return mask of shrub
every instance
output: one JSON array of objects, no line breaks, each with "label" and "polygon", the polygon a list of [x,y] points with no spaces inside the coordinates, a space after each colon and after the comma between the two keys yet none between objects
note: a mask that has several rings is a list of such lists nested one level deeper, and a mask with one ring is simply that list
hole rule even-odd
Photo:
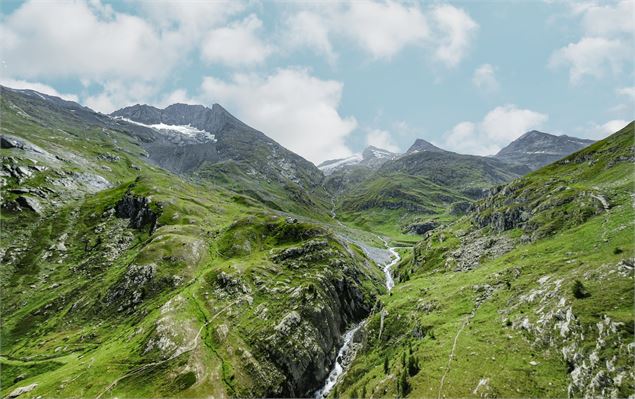
[{"label": "shrub", "polygon": [[399,378],[397,382],[397,390],[400,397],[404,397],[409,393],[410,389],[410,385],[408,381],[408,377],[405,369],[401,373]]},{"label": "shrub", "polygon": [[420,369],[418,360],[416,356],[410,356],[408,360],[408,373],[411,377],[415,375],[419,372]]},{"label": "shrub", "polygon": [[583,284],[583,283],[576,279],[572,287],[572,292],[575,298],[580,299],[586,298],[590,296],[590,294],[586,289]]}]

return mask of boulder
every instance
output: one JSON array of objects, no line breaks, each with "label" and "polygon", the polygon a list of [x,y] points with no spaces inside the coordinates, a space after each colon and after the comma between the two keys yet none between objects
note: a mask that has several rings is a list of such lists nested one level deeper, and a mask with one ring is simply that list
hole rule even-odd
[{"label": "boulder", "polygon": [[135,196],[128,193],[115,205],[115,213],[117,217],[130,219],[130,226],[136,229],[140,230],[148,226],[151,235],[157,227],[158,215],[150,207],[150,201],[148,198]]},{"label": "boulder", "polygon": [[23,142],[19,140],[5,136],[0,136],[0,148],[10,149],[11,148],[24,149],[25,146]]},{"label": "boulder", "polygon": [[32,211],[39,215],[43,214],[42,213],[42,207],[39,203],[38,201],[33,198],[24,196],[21,196],[16,199],[17,204],[21,206],[22,208],[31,210]]},{"label": "boulder", "polygon": [[406,233],[416,234],[419,235],[423,235],[429,231],[434,229],[440,225],[436,222],[432,221],[428,221],[422,222],[413,223],[405,227],[403,230]]},{"label": "boulder", "polygon": [[31,391],[37,387],[38,386],[37,382],[29,385],[17,388],[10,393],[7,397],[8,398],[15,398],[25,393],[27,393]]}]

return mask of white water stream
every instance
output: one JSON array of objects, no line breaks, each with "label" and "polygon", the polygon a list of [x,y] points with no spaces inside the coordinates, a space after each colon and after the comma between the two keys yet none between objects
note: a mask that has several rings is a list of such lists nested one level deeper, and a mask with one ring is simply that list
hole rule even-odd
[{"label": "white water stream", "polygon": [[[367,319],[365,319],[344,334],[343,339],[343,343],[338,352],[334,366],[324,384],[322,388],[315,392],[314,399],[322,399],[326,398],[337,383],[340,376],[344,374],[352,362],[354,353],[350,353],[353,349],[353,338],[356,332],[365,324]],[[389,292],[394,286],[394,280],[390,269],[397,264],[401,259],[399,254],[394,247],[388,247],[388,242],[379,236],[393,257],[393,259],[382,268],[386,277],[386,286]]]}]

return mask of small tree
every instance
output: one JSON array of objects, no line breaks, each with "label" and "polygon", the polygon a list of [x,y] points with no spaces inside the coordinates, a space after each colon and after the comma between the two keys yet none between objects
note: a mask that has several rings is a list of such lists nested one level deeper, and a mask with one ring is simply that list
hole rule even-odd
[{"label": "small tree", "polygon": [[367,394],[366,389],[366,385],[363,385],[362,388],[361,395],[361,399],[366,399],[367,395],[365,394]]},{"label": "small tree", "polygon": [[418,360],[416,356],[410,356],[408,362],[408,372],[409,376],[413,376],[417,374],[420,370],[419,364]]},{"label": "small tree", "polygon": [[408,381],[408,377],[406,371],[407,370],[403,370],[400,375],[397,386],[398,388],[398,394],[402,397],[404,397],[409,393],[410,389],[410,385]]},{"label": "small tree", "polygon": [[402,354],[401,362],[402,366],[402,368],[405,368],[407,363],[406,357],[406,353],[405,350]]},{"label": "small tree", "polygon": [[351,399],[355,399],[359,398],[359,396],[356,389],[352,389],[354,390],[351,393]]},{"label": "small tree", "polygon": [[572,292],[575,298],[580,299],[586,298],[590,296],[589,292],[586,289],[581,281],[577,280],[575,280],[575,281],[572,288]]},{"label": "small tree", "polygon": [[333,390],[333,395],[331,396],[335,399],[339,398],[338,388],[336,385]]},{"label": "small tree", "polygon": [[384,368],[384,373],[387,374],[389,373],[389,362],[387,354],[384,359],[383,370]]}]

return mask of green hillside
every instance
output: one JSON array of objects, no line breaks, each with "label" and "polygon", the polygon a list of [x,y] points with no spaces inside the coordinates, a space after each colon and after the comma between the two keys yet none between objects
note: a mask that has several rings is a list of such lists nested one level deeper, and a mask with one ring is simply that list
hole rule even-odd
[{"label": "green hillside", "polygon": [[634,283],[633,279],[635,218],[632,202],[635,152],[633,122],[621,131],[579,152],[498,189],[493,196],[477,202],[475,211],[448,226],[431,232],[406,255],[397,272],[398,283],[390,296],[382,298],[383,310],[371,318],[364,333],[364,345],[340,386],[339,393],[344,397],[366,391],[366,396],[453,397],[475,396],[492,397],[580,397],[584,396],[627,397],[635,391],[635,377],[632,363]]},{"label": "green hillside", "polygon": [[[107,116],[70,102],[38,93],[3,88],[0,100],[0,260],[0,393],[4,397],[314,397],[336,365],[343,367],[329,398],[432,397],[627,397],[635,391],[633,359],[634,317],[635,210],[633,206],[635,150],[633,123],[608,138],[530,174],[489,158],[422,152],[387,161],[375,171],[360,168],[324,177],[317,168],[221,110],[220,128],[229,117],[237,130],[228,130],[225,140],[170,146],[159,130]],[[262,139],[250,159],[248,137]],[[188,111],[214,112],[204,107],[179,105]],[[386,275],[383,269],[393,258],[395,265]],[[296,174],[292,162],[303,170]]]},{"label": "green hillside", "polygon": [[340,238],[322,224],[284,216],[243,192],[231,191],[205,179],[190,181],[148,163],[138,137],[107,126],[100,115],[91,113],[76,117],[55,107],[32,106],[26,95],[16,93],[2,98],[2,204],[0,222],[2,301],[1,357],[3,397],[20,387],[38,384],[27,396],[64,397],[266,396],[304,396],[316,389],[328,372],[343,332],[370,312],[383,288],[382,271],[355,245]]}]

